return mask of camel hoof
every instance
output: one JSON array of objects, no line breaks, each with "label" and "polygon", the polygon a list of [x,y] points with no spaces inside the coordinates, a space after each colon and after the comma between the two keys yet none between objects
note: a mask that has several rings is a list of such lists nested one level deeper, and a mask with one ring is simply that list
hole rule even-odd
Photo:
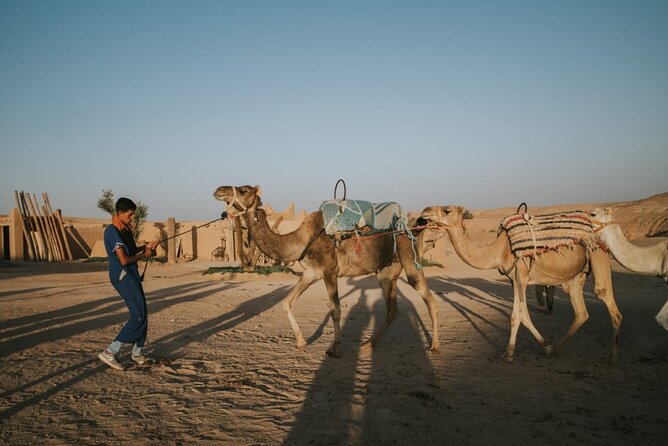
[{"label": "camel hoof", "polygon": [[551,345],[549,344],[544,346],[545,353],[546,357],[551,357],[555,352],[554,347]]},{"label": "camel hoof", "polygon": [[437,346],[432,345],[426,349],[426,352],[431,354],[435,354],[440,352],[440,346],[436,345]]},{"label": "camel hoof", "polygon": [[512,363],[513,361],[513,356],[509,355],[506,353],[504,353],[499,359],[504,362],[507,363]]},{"label": "camel hoof", "polygon": [[326,355],[329,357],[336,358],[340,358],[342,355],[341,349],[338,347],[337,348],[331,347],[331,348],[327,350]]},{"label": "camel hoof", "polygon": [[295,344],[295,348],[298,350],[302,350],[307,345],[306,341],[302,338],[302,339],[296,341]]}]

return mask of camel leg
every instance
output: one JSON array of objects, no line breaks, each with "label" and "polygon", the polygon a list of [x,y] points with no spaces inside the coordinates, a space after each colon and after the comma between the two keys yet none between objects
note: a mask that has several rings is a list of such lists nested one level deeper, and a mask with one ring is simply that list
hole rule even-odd
[{"label": "camel leg", "polygon": [[574,278],[562,284],[564,291],[568,293],[574,312],[574,319],[567,333],[560,342],[557,349],[558,351],[562,350],[564,345],[569,338],[588,320],[589,316],[585,303],[583,293],[583,289],[586,278],[586,274],[581,272],[577,274]]},{"label": "camel leg", "polygon": [[338,292],[338,284],[336,271],[329,271],[324,274],[323,278],[328,294],[330,315],[332,319],[334,331],[334,340],[332,346],[327,351],[327,355],[334,357],[341,357],[341,334],[340,321],[341,315],[340,302]]},{"label": "camel leg", "polygon": [[292,310],[293,305],[297,298],[314,282],[320,278],[319,274],[314,270],[307,267],[295,286],[286,297],[283,301],[283,307],[286,312],[295,336],[295,348],[300,349],[306,346],[306,342]]},{"label": "camel leg", "polygon": [[375,347],[385,331],[398,316],[398,311],[396,294],[397,288],[397,280],[401,270],[398,266],[393,264],[380,270],[377,274],[377,278],[381,287],[386,306],[386,315],[382,325],[373,335],[370,340],[362,343],[361,347],[366,350]]},{"label": "camel leg", "polygon": [[619,334],[622,321],[622,316],[615,302],[612,284],[610,261],[608,254],[600,249],[597,249],[590,254],[590,265],[594,280],[595,292],[597,296],[607,307],[613,327],[613,342],[609,360],[612,364],[616,359],[619,340]]},{"label": "camel leg", "polygon": [[397,237],[397,248],[399,252],[399,257],[407,278],[408,282],[420,295],[427,306],[432,324],[432,340],[428,351],[437,353],[440,347],[439,330],[439,310],[437,302],[430,290],[426,281],[423,270],[417,268],[414,262],[414,255],[412,250],[411,243],[407,236],[403,235]]},{"label": "camel leg", "polygon": [[422,271],[417,269],[413,272],[406,271],[408,282],[421,296],[428,309],[432,325],[432,341],[429,350],[431,352],[438,352],[440,347],[439,330],[439,309],[435,299],[428,287],[426,280]]},{"label": "camel leg", "polygon": [[544,349],[547,356],[550,356],[552,349],[534,325],[531,319],[526,300],[526,289],[527,285],[528,271],[522,262],[518,262],[515,272],[515,279],[513,282],[513,291],[514,295],[513,310],[511,317],[511,334],[507,348],[502,358],[508,362],[512,362],[515,348],[518,331],[520,326],[523,325],[530,331],[536,340]]},{"label": "camel leg", "polygon": [[501,358],[507,362],[512,362],[514,353],[517,335],[521,321],[521,311],[520,306],[519,291],[515,280],[513,280],[513,305],[511,317],[511,332],[507,348]]}]

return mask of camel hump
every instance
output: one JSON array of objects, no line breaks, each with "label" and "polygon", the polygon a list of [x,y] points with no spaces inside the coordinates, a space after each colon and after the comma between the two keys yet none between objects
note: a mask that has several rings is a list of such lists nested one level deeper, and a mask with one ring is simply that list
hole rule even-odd
[{"label": "camel hump", "polygon": [[577,243],[583,244],[589,251],[597,248],[597,238],[594,233],[592,224],[588,213],[583,211],[566,211],[532,216],[526,213],[513,214],[506,217],[501,221],[500,228],[506,231],[510,240],[512,252],[517,256],[534,255],[566,245]]},{"label": "camel hump", "polygon": [[353,231],[366,226],[376,231],[394,230],[398,229],[405,228],[407,224],[407,220],[399,204],[395,202],[374,203],[362,200],[336,200],[324,201],[319,208],[323,213],[326,233],[332,235],[338,232],[342,232]]}]

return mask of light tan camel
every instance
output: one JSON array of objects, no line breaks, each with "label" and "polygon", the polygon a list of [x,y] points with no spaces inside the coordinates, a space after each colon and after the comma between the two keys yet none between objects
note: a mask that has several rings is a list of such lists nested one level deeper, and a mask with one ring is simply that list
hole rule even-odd
[{"label": "light tan camel", "polygon": [[559,345],[559,350],[589,317],[583,297],[583,288],[589,266],[594,276],[596,294],[605,304],[610,314],[614,331],[610,360],[614,361],[617,350],[619,331],[622,319],[615,302],[612,288],[610,262],[606,253],[598,248],[588,255],[585,248],[578,243],[560,250],[551,250],[538,255],[534,258],[526,257],[521,261],[512,253],[509,238],[506,231],[501,231],[496,240],[487,245],[477,246],[467,238],[463,224],[464,208],[459,206],[435,206],[425,208],[420,217],[437,228],[445,228],[457,253],[464,262],[477,269],[497,269],[512,281],[514,298],[511,320],[511,332],[508,345],[502,358],[512,363],[518,330],[521,324],[528,328],[549,357],[553,349],[545,340],[533,324],[527,307],[526,292],[527,285],[561,285],[569,295],[575,314],[574,320],[567,333]]},{"label": "light tan camel", "polygon": [[252,238],[258,248],[269,257],[282,261],[299,261],[305,270],[295,286],[282,302],[295,335],[297,348],[303,348],[306,343],[292,310],[295,300],[315,281],[323,279],[328,293],[330,313],[334,328],[334,341],[327,354],[334,356],[341,356],[340,312],[337,277],[352,277],[375,273],[382,289],[387,311],[383,324],[362,347],[374,347],[384,332],[398,315],[396,299],[397,280],[403,268],[410,285],[419,293],[427,305],[432,324],[432,337],[430,351],[437,351],[439,347],[438,324],[438,306],[428,287],[422,271],[415,266],[411,241],[405,233],[396,234],[396,256],[394,236],[388,235],[345,239],[338,246],[324,231],[324,222],[322,212],[318,211],[311,213],[295,231],[283,235],[272,232],[267,223],[264,211],[261,207],[260,187],[246,186],[221,186],[214,193],[215,198],[226,202],[228,214],[243,215]]},{"label": "light tan camel", "polygon": [[[628,241],[624,235],[619,224],[614,222],[614,216],[612,208],[596,208],[591,212],[592,219],[601,240],[605,243],[616,260],[625,268],[633,272],[657,276],[668,284],[668,239],[651,246],[643,247],[637,246]],[[668,299],[655,318],[656,322],[668,332]]]}]

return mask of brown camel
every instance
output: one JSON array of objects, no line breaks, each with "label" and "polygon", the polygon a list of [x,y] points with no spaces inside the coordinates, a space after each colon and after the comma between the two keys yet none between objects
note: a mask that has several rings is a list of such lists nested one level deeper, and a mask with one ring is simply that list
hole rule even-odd
[{"label": "brown camel", "polygon": [[552,346],[547,343],[533,324],[527,307],[526,292],[527,285],[561,285],[568,294],[575,313],[575,318],[566,335],[558,346],[558,351],[589,317],[583,297],[583,288],[589,266],[594,277],[596,295],[604,302],[610,315],[613,327],[613,342],[610,360],[615,361],[620,327],[622,319],[614,299],[612,287],[610,262],[607,254],[600,249],[596,249],[588,253],[585,247],[579,244],[574,244],[558,250],[549,250],[532,258],[527,256],[520,260],[511,251],[510,241],[506,231],[501,231],[496,240],[485,246],[477,246],[467,238],[463,224],[463,216],[464,208],[460,206],[432,206],[424,209],[420,217],[427,221],[436,228],[445,228],[457,253],[464,262],[477,269],[497,269],[511,280],[513,285],[514,299],[511,320],[511,332],[508,345],[502,359],[512,362],[518,330],[521,324],[528,328],[549,357],[552,352]]},{"label": "brown camel", "polygon": [[226,202],[228,214],[243,216],[252,238],[259,250],[271,258],[281,261],[299,261],[305,270],[295,286],[282,302],[295,335],[297,348],[303,348],[306,343],[292,310],[295,300],[315,281],[323,279],[328,293],[330,313],[334,329],[334,341],[327,353],[332,356],[341,356],[340,323],[340,308],[337,277],[352,277],[375,273],[382,289],[387,311],[383,324],[362,347],[372,347],[376,345],[384,332],[398,315],[396,299],[397,280],[403,268],[410,285],[419,293],[427,305],[432,324],[432,337],[430,351],[437,351],[439,347],[438,324],[438,306],[428,287],[422,271],[415,266],[411,241],[405,233],[396,234],[396,256],[395,251],[395,237],[388,235],[345,239],[338,245],[324,232],[324,219],[321,211],[311,212],[295,231],[283,235],[272,232],[267,223],[265,212],[261,208],[260,187],[247,186],[220,186],[214,193],[215,198]]}]

